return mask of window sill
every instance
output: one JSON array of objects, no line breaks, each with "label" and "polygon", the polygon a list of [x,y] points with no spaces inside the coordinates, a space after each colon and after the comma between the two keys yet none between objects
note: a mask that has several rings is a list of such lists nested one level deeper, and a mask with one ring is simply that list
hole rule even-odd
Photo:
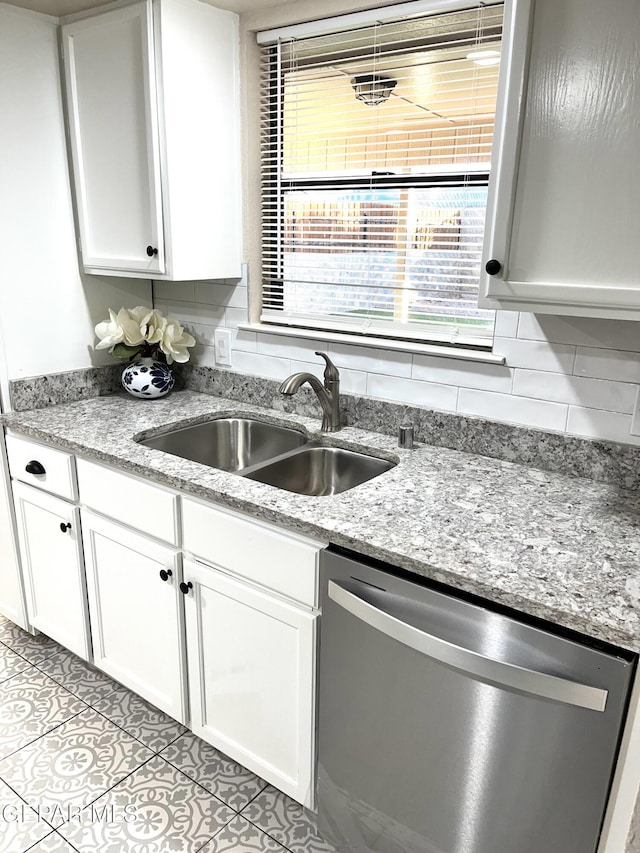
[{"label": "window sill", "polygon": [[316,340],[399,352],[403,352],[475,362],[504,365],[506,361],[505,357],[484,350],[466,349],[415,342],[404,341],[333,332],[322,330],[309,330],[295,327],[256,323],[242,323],[237,326],[240,330],[286,337]]}]

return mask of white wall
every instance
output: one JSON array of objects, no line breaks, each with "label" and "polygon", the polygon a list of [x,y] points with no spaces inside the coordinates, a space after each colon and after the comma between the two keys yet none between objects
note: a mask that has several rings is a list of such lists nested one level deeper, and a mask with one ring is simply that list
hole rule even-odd
[{"label": "white wall", "polygon": [[7,376],[12,379],[86,367],[105,362],[105,356],[94,352],[94,325],[107,316],[107,308],[151,302],[149,282],[79,275],[64,132],[58,57],[56,20],[0,3],[0,332],[5,350]]}]

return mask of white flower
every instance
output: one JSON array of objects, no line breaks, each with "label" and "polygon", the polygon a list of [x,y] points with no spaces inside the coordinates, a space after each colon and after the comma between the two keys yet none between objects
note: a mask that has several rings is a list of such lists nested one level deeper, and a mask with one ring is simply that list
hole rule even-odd
[{"label": "white flower", "polygon": [[110,320],[100,323],[95,326],[95,333],[100,340],[95,349],[104,349],[111,348],[116,344],[122,342],[124,338],[124,330],[120,322],[120,316],[126,309],[121,309],[117,316],[113,310],[109,309]]},{"label": "white flower", "polygon": [[153,309],[145,306],[137,306],[137,307],[128,309],[128,312],[132,319],[133,319],[140,325],[142,321]]},{"label": "white flower", "polygon": [[167,324],[167,319],[159,312],[155,309],[148,312],[140,321],[140,332],[144,335],[144,339],[150,344],[159,343],[162,341]]},{"label": "white flower", "polygon": [[166,356],[169,365],[174,361],[181,363],[189,361],[189,355],[187,348],[195,345],[195,339],[188,333],[184,329],[175,319],[168,317],[163,332],[162,340],[160,342],[160,347],[162,351]]},{"label": "white flower", "polygon": [[109,308],[109,320],[95,326],[95,332],[99,339],[96,349],[108,349],[117,356],[123,358],[130,358],[137,353],[157,357],[159,349],[165,354],[168,364],[175,362],[183,363],[189,360],[188,347],[195,345],[195,340],[175,318],[166,317],[156,309],[140,306],[129,309],[121,308],[117,314]]},{"label": "white flower", "polygon": [[134,314],[141,309],[148,312],[151,309],[144,309],[141,305],[137,308],[128,310],[123,308],[118,312],[118,318],[123,329],[124,335],[124,342],[129,346],[137,346],[143,343],[145,338],[141,325]]}]

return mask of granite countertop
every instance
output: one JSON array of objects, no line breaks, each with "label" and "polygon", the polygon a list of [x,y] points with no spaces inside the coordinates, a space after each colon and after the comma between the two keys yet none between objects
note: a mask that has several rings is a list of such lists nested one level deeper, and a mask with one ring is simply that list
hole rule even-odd
[{"label": "granite countertop", "polygon": [[322,439],[327,443],[367,450],[399,462],[392,470],[343,494],[319,497],[301,496],[142,446],[133,437],[215,416],[252,413],[264,420],[296,426],[318,440],[319,418],[302,417],[185,390],[156,401],[140,401],[121,394],[3,415],[5,425],[16,432],[235,509],[376,558],[518,610],[635,651],[640,651],[640,493],[584,479],[554,474],[503,461],[426,445],[410,450],[399,449],[393,437],[348,427]]}]

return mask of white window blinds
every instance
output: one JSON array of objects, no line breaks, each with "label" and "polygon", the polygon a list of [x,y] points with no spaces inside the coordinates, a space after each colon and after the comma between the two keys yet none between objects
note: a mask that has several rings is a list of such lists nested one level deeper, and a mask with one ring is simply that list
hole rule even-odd
[{"label": "white window blinds", "polygon": [[262,159],[263,263],[262,322],[466,346],[491,346],[494,312],[479,310],[477,298],[500,55],[503,6],[499,4],[434,15],[416,15],[324,35],[281,39],[262,48]]}]

